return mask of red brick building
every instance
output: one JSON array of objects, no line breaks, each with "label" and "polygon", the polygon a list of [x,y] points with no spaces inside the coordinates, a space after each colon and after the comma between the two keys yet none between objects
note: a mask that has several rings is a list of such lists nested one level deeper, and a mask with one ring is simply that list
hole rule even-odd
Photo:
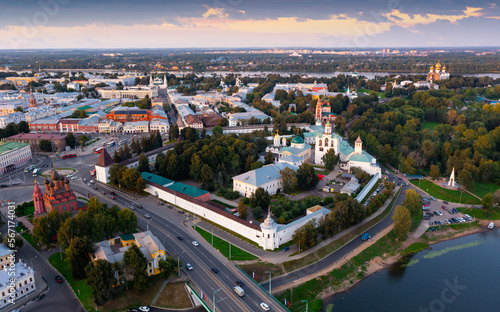
[{"label": "red brick building", "polygon": [[124,108],[115,109],[106,115],[106,119],[111,119],[111,120],[124,123],[125,122],[149,121],[153,120],[152,119],[152,111],[145,109],[128,109]]},{"label": "red brick building", "polygon": [[79,127],[80,119],[60,119],[59,122],[59,131],[62,132],[80,132]]},{"label": "red brick building", "polygon": [[51,142],[53,150],[59,151],[63,151],[66,146],[66,134],[49,134],[27,133],[20,133],[13,136],[8,137],[3,140],[7,141],[25,143],[29,143],[33,150],[40,150],[39,145],[41,140],[47,140]]},{"label": "red brick building", "polygon": [[[70,212],[79,210],[76,194],[70,188],[70,183],[69,178],[61,177],[53,165],[52,181],[45,177],[44,186],[45,184],[45,192],[43,193],[36,182],[34,187],[33,197],[35,208],[35,216],[45,212],[50,212],[54,209],[60,213],[67,211]],[[85,209],[85,207],[80,207],[80,209]]]}]

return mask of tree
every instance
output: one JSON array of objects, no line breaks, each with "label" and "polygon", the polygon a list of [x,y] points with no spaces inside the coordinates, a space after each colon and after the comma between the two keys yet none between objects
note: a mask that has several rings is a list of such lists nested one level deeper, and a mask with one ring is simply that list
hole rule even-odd
[{"label": "tree", "polygon": [[81,135],[79,138],[79,142],[81,146],[81,150],[83,151],[86,141],[87,143],[88,137],[85,135]]},{"label": "tree", "polygon": [[467,189],[469,189],[473,187],[474,183],[473,177],[471,172],[470,171],[466,169],[463,169],[459,172],[458,177],[458,178],[463,186]]},{"label": "tree", "polygon": [[48,140],[43,139],[39,141],[39,147],[41,151],[46,152],[52,152],[52,146],[50,141]]},{"label": "tree", "polygon": [[247,208],[243,201],[240,201],[237,208],[239,215],[240,218],[244,220],[248,219],[247,218]]},{"label": "tree", "polygon": [[138,171],[143,172],[148,172],[150,171],[149,164],[149,160],[147,156],[143,153],[142,152],[139,156],[138,162]]},{"label": "tree", "polygon": [[67,255],[69,259],[71,271],[73,278],[77,279],[81,279],[85,277],[85,267],[91,262],[90,254],[93,250],[87,238],[88,237],[76,237],[72,239],[72,240],[67,251]]},{"label": "tree", "polygon": [[412,175],[416,174],[415,161],[412,157],[408,156],[407,156],[405,160],[403,161],[402,166],[402,171],[408,175]]},{"label": "tree", "polygon": [[431,165],[430,167],[430,171],[429,175],[433,178],[432,179],[436,180],[438,179],[440,174],[439,169],[436,165]]},{"label": "tree", "polygon": [[18,132],[21,133],[28,133],[30,132],[29,125],[26,121],[22,121],[18,123],[17,128]]},{"label": "tree", "polygon": [[211,188],[212,185],[214,180],[214,175],[212,170],[210,166],[206,164],[204,164],[201,170],[201,179],[204,188]]},{"label": "tree", "polygon": [[116,221],[117,229],[121,232],[125,234],[132,233],[133,233],[137,227],[137,217],[135,213],[134,213],[130,210],[126,208],[120,210],[117,214],[117,223]]},{"label": "tree", "polygon": [[252,162],[251,169],[252,170],[253,170],[263,167],[264,165],[261,161],[257,161],[253,163]]},{"label": "tree", "polygon": [[41,216],[43,217],[34,218],[33,221],[34,228],[33,231],[33,240],[42,246],[46,246],[49,245],[52,240],[51,238],[50,231],[48,224],[48,220],[47,217]]},{"label": "tree", "polygon": [[285,193],[289,193],[289,192],[297,187],[298,181],[297,175],[295,171],[288,167],[283,168],[285,169],[280,170],[280,172],[282,179],[283,190]]},{"label": "tree", "polygon": [[159,263],[159,268],[164,279],[168,279],[170,275],[176,272],[177,270],[177,262],[171,257],[166,257],[166,259],[164,260],[160,260]]},{"label": "tree", "polygon": [[312,189],[318,184],[319,180],[318,176],[315,172],[313,166],[307,163],[304,163],[298,168],[297,173],[298,185],[300,185],[302,189],[308,190]]},{"label": "tree", "polygon": [[408,189],[405,194],[405,198],[402,204],[403,206],[409,210],[412,215],[415,215],[422,214],[420,195],[414,190],[412,189]]},{"label": "tree", "polygon": [[333,170],[340,160],[340,156],[335,154],[335,150],[332,148],[333,149],[329,149],[328,152],[323,155],[322,160],[325,166],[328,170]]},{"label": "tree", "polygon": [[77,225],[74,219],[72,218],[67,218],[62,224],[59,229],[57,233],[57,239],[62,248],[67,249],[69,246],[72,239],[76,236],[77,230]]},{"label": "tree", "polygon": [[265,158],[265,162],[266,166],[268,164],[272,164],[274,160],[274,158],[271,151],[269,150],[266,155]]},{"label": "tree", "polygon": [[[24,242],[24,240],[17,234],[15,234],[15,236],[13,238],[8,236],[4,237],[3,242],[3,244],[11,249],[18,248],[16,247],[20,248],[23,246]],[[14,242],[12,242],[12,239],[14,239]]]},{"label": "tree", "polygon": [[253,216],[257,219],[261,219],[263,210],[268,208],[270,201],[270,197],[269,193],[262,188],[259,187],[251,196],[250,199],[250,204],[253,208]]},{"label": "tree", "polygon": [[146,290],[148,282],[147,275],[147,271],[146,273],[148,262],[144,255],[137,245],[133,245],[123,254],[123,260],[131,274],[134,287],[138,293],[142,293]]},{"label": "tree", "polygon": [[169,141],[177,140],[179,136],[179,129],[177,125],[175,124],[171,126],[169,130]]},{"label": "tree", "polygon": [[392,217],[394,224],[393,230],[398,240],[404,240],[406,237],[410,229],[412,221],[410,211],[404,207],[400,205],[398,205],[395,209],[394,213]]},{"label": "tree", "polygon": [[85,274],[87,278],[86,282],[92,289],[92,297],[96,305],[101,305],[108,300],[112,298],[111,290],[115,280],[113,266],[107,260],[99,259],[93,263],[89,263],[85,268]]},{"label": "tree", "polygon": [[109,175],[110,183],[115,185],[119,185],[121,180],[121,178],[125,170],[127,170],[126,166],[119,164],[116,163],[111,165],[109,171]]},{"label": "tree", "polygon": [[489,211],[492,207],[493,209],[494,199],[493,194],[489,193],[482,198],[481,203],[484,209],[488,209]]},{"label": "tree", "polygon": [[498,205],[500,205],[500,189],[496,190],[494,194],[493,193],[494,202]]},{"label": "tree", "polygon": [[293,235],[292,238],[294,242],[299,248],[299,252],[307,249],[315,245],[316,241],[316,220],[312,220],[307,222],[304,226],[296,230]]}]

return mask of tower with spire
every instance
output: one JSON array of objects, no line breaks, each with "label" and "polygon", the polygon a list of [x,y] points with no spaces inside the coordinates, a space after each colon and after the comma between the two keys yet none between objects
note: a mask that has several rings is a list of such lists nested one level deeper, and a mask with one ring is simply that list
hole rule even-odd
[{"label": "tower with spire", "polygon": [[35,181],[35,185],[33,194],[33,198],[35,210],[35,215],[45,212],[45,210],[43,194],[36,180]]},{"label": "tower with spire", "polygon": [[358,135],[358,137],[355,142],[355,154],[361,154],[362,152],[362,141],[360,137],[360,135]]},{"label": "tower with spire", "polygon": [[31,108],[35,108],[38,107],[37,102],[36,104],[36,99],[35,99],[31,88],[30,91],[30,95],[29,99],[30,105]]}]

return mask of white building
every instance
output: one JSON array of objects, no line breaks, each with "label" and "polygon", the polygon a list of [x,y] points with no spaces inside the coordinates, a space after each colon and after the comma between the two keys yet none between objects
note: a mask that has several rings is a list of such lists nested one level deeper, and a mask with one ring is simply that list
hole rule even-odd
[{"label": "white building", "polygon": [[[8,271],[6,266],[0,273],[0,309],[10,306],[20,298],[23,298],[36,290],[34,270],[26,264],[22,262],[16,262],[12,271]],[[12,268],[12,265],[8,266]],[[14,275],[11,275],[13,271]]]},{"label": "white building", "polygon": [[10,123],[18,124],[19,123],[22,121],[26,121],[26,118],[24,113],[20,112],[16,112],[8,115],[6,115],[0,116],[0,128],[4,128]]},{"label": "white building", "polygon": [[248,122],[252,117],[261,122],[268,118],[271,119],[271,118],[262,112],[258,110],[255,110],[255,111],[239,113],[233,113],[228,115],[229,122],[229,126],[237,126],[238,124],[243,125],[243,124],[247,124]]},{"label": "white building", "polygon": [[149,132],[149,122],[147,121],[139,121],[137,122],[125,122],[123,125],[122,132],[127,133],[138,133]]},{"label": "white building", "polygon": [[108,133],[117,132],[121,130],[122,128],[122,124],[121,122],[117,122],[110,119],[107,119],[103,118],[99,120],[98,125],[98,129],[99,133]]},{"label": "white building", "polygon": [[155,118],[151,120],[150,125],[150,131],[157,131],[161,133],[165,133],[169,131],[170,125],[169,121],[164,119],[156,118]]},{"label": "white building", "polygon": [[11,261],[10,262],[11,258],[10,255],[14,254],[14,251],[6,246],[5,244],[1,243],[0,244],[0,269],[3,270],[4,270],[6,266],[10,265]]},{"label": "white building", "polygon": [[31,148],[29,143],[25,143],[13,142],[2,141],[0,144],[0,173],[2,174],[15,169],[31,161],[32,157]]},{"label": "white building", "polygon": [[370,174],[371,176],[381,172],[381,169],[376,162],[375,158],[362,149],[362,142],[360,137],[356,140],[354,150],[351,145],[341,137],[335,133],[333,133],[331,124],[327,122],[324,133],[317,133],[315,149],[315,164],[323,164],[322,157],[331,149],[335,150],[335,154],[340,155],[340,162],[341,168],[349,171],[353,167],[357,167]]},{"label": "white building", "polygon": [[80,84],[75,82],[70,82],[66,85],[68,89],[72,89],[76,91],[80,91]]},{"label": "white building", "polygon": [[281,192],[283,188],[283,183],[280,171],[287,167],[297,172],[297,168],[287,163],[278,163],[264,166],[260,168],[246,172],[237,176],[233,177],[233,190],[239,192],[242,196],[249,197],[260,187],[266,191],[271,195]]}]

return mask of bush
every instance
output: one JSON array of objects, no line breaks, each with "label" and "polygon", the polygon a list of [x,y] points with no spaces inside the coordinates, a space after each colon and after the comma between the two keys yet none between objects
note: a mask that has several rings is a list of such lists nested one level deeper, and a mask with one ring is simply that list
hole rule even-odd
[{"label": "bush", "polygon": [[26,202],[16,207],[15,212],[16,216],[20,217],[32,214],[34,211],[34,205],[33,201],[29,202]]}]

